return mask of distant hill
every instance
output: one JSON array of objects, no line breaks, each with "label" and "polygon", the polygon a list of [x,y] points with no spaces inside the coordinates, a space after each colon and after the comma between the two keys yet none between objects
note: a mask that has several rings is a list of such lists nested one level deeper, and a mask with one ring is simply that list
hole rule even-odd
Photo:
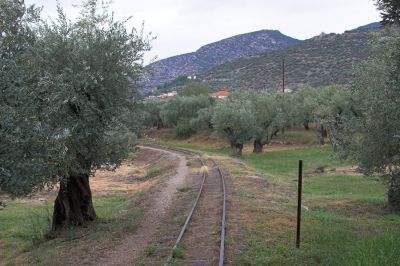
[{"label": "distant hill", "polygon": [[332,84],[341,84],[348,87],[351,82],[353,74],[354,67],[363,60],[367,59],[373,50],[372,41],[380,35],[386,34],[384,29],[378,28],[376,24],[370,24],[351,31],[347,31],[342,34],[322,34],[289,47],[274,51],[266,52],[258,54],[249,58],[238,59],[212,68],[198,77],[214,89],[226,88],[231,89],[246,90],[279,89],[282,85],[282,60],[285,59],[285,80],[286,88],[295,89],[302,85],[307,84],[316,86]]},{"label": "distant hill", "polygon": [[353,30],[359,30],[374,29],[375,29],[381,26],[380,22],[372,22],[374,23],[370,23],[359,27]]},{"label": "distant hill", "polygon": [[176,56],[157,61],[145,67],[145,73],[146,80],[143,86],[148,89],[169,82],[178,77],[201,73],[213,67],[238,58],[244,58],[262,52],[276,50],[290,46],[299,43],[300,41],[285,35],[276,30],[263,30],[254,32],[238,35],[216,42],[203,46],[195,52]]}]

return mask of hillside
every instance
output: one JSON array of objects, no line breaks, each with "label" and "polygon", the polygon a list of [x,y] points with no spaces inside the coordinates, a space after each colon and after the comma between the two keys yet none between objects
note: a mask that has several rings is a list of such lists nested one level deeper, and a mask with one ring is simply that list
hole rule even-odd
[{"label": "hillside", "polygon": [[213,43],[203,46],[195,52],[171,57],[152,63],[146,67],[146,81],[144,85],[145,88],[152,88],[170,81],[180,76],[186,76],[201,73],[213,67],[232,60],[250,56],[260,52],[276,50],[298,43],[299,41],[285,35],[275,30],[262,30],[254,32],[238,35]]},{"label": "hillside", "polygon": [[371,24],[342,34],[322,34],[311,39],[306,40],[296,45],[275,51],[261,53],[249,58],[240,59],[217,66],[200,75],[200,79],[208,84],[213,88],[244,89],[260,90],[261,89],[277,89],[282,87],[282,59],[285,59],[285,80],[286,88],[295,89],[304,84],[309,84],[317,86],[335,83],[347,86],[351,83],[354,67],[363,60],[367,59],[373,50],[372,41],[377,37],[385,34],[385,30],[380,28],[376,29],[376,25]]}]

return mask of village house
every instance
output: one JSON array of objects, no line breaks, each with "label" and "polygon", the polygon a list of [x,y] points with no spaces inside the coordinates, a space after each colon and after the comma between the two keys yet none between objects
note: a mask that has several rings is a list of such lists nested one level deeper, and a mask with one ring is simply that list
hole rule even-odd
[{"label": "village house", "polygon": [[210,94],[211,97],[221,99],[225,98],[229,96],[229,92],[226,90],[223,90],[219,91],[211,93]]}]

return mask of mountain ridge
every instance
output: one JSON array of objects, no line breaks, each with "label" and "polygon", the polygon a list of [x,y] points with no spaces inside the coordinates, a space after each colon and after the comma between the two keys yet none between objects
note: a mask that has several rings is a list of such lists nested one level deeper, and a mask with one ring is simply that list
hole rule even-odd
[{"label": "mountain ridge", "polygon": [[250,56],[260,52],[275,50],[297,44],[301,41],[283,34],[277,30],[260,30],[252,32],[240,34],[211,43],[203,46],[194,52],[174,56],[157,61],[145,67],[145,75],[144,88],[147,90],[171,81],[177,77],[191,75],[201,73],[217,65],[231,61],[235,59]]},{"label": "mountain ridge", "polygon": [[352,80],[354,67],[363,60],[367,59],[373,50],[372,40],[380,36],[384,36],[385,32],[384,28],[378,28],[376,24],[369,24],[340,34],[322,34],[303,41],[296,45],[269,52],[260,53],[248,58],[242,58],[216,66],[199,75],[200,79],[209,86],[215,89],[225,88],[243,90],[249,89],[253,90],[272,89],[279,89],[282,85],[282,59],[285,58],[285,82],[286,88],[295,89],[303,85],[308,84],[316,86],[323,86],[333,84],[339,84],[345,86],[349,86]]}]

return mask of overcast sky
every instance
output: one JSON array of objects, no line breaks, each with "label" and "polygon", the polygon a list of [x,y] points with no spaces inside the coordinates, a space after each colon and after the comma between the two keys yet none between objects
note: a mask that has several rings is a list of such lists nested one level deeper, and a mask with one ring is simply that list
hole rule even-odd
[{"label": "overcast sky", "polygon": [[[147,0],[143,1],[127,0],[114,0],[111,9],[119,20],[133,15],[130,25],[140,28],[141,22],[145,21],[145,31],[150,32],[158,38],[152,42],[153,49],[146,56],[147,62],[156,56],[160,59],[179,54],[195,51],[203,45],[223,39],[238,34],[265,29],[276,29],[289,36],[299,39],[306,39],[322,33],[339,33],[372,22],[379,21],[380,17],[373,0],[238,0]],[[56,13],[56,0],[25,0],[26,3],[44,7],[43,17],[54,17]],[[81,0],[59,0],[61,4],[69,17],[73,18],[78,14],[78,9],[72,6],[79,4]]]}]

